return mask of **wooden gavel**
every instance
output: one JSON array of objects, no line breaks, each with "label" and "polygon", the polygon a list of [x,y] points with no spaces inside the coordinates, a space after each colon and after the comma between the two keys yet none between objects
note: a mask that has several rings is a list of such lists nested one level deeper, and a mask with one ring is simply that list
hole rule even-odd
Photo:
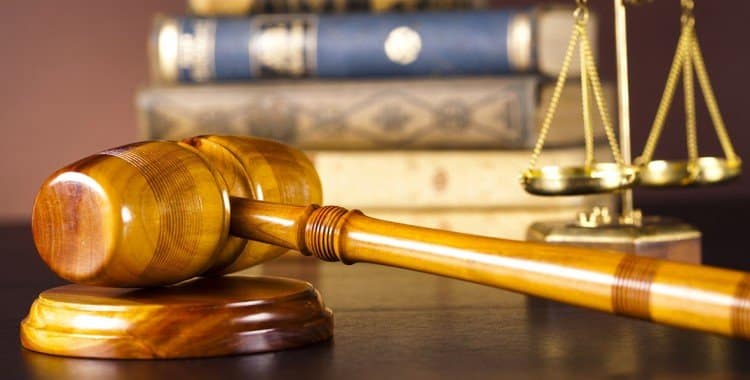
[{"label": "wooden gavel", "polygon": [[320,182],[312,165],[303,153],[284,145],[265,140],[237,137],[203,136],[179,142],[143,142],[109,150],[84,159],[55,172],[44,184],[35,202],[33,214],[34,240],[41,256],[55,273],[72,282],[108,286],[137,287],[172,284],[192,277],[228,273],[255,265],[291,249],[329,261],[368,262],[415,270],[497,287],[592,309],[655,321],[661,323],[750,339],[750,273],[659,260],[603,250],[497,239],[412,226],[369,218],[358,211],[334,206],[317,207],[321,197]]}]

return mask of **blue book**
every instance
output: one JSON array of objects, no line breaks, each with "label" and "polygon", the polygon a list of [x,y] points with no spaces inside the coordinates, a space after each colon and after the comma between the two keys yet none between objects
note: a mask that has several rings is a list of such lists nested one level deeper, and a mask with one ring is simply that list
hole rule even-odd
[{"label": "blue book", "polygon": [[466,11],[372,14],[368,13],[259,15],[246,18],[208,18],[186,17],[157,19],[153,35],[152,65],[158,79],[164,82],[191,83],[196,82],[237,81],[279,77],[290,78],[317,77],[322,78],[475,75],[487,75],[530,72],[556,75],[574,20],[569,8],[556,9],[526,8],[488,11]]}]

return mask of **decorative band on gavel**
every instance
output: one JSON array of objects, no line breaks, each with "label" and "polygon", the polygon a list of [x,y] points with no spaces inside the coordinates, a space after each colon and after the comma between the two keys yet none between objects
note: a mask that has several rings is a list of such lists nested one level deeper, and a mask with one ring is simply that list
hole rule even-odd
[{"label": "decorative band on gavel", "polygon": [[357,211],[334,206],[320,207],[320,182],[309,160],[300,151],[271,141],[238,137],[202,136],[179,142],[145,142],[112,149],[84,159],[57,171],[45,182],[36,200],[33,213],[34,239],[41,256],[54,272],[71,282],[122,287],[166,285],[196,276],[230,273],[263,262],[291,249],[329,261],[366,262],[415,270],[497,287],[592,309],[678,326],[750,339],[750,273],[665,261],[602,250],[498,239],[406,225],[370,218]]}]

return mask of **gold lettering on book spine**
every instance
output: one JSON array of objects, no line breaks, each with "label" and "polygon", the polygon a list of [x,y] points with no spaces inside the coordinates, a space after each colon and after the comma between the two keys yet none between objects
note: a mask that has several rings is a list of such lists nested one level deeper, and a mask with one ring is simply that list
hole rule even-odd
[{"label": "gold lettering on book spine", "polygon": [[507,50],[509,63],[514,71],[527,71],[531,69],[534,59],[533,54],[534,36],[531,17],[527,14],[520,13],[513,16],[508,27],[507,38]]},{"label": "gold lettering on book spine", "polygon": [[381,12],[396,9],[413,10],[418,8],[418,1],[414,0],[370,0],[370,6],[372,10]]},{"label": "gold lettering on book spine", "polygon": [[214,64],[214,56],[216,25],[216,21],[210,20],[195,20],[193,26],[193,33],[180,33],[177,56],[178,69],[186,69],[190,71],[190,80],[197,82],[203,82],[211,80],[215,77]]},{"label": "gold lettering on book spine", "polygon": [[290,16],[256,16],[251,27],[251,36],[248,47],[251,59],[252,71],[256,77],[276,76],[276,75],[300,77],[310,74],[315,69],[316,45],[315,18],[296,15]]}]

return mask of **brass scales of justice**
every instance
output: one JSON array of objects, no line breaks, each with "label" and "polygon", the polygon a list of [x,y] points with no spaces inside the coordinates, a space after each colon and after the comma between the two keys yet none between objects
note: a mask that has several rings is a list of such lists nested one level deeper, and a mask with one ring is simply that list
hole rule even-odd
[{"label": "brass scales of justice", "polygon": [[[79,357],[144,359],[202,357],[281,350],[328,340],[333,334],[332,312],[312,285],[298,280],[260,276],[223,276],[271,260],[290,249],[326,261],[376,264],[419,271],[514,291],[603,312],[750,340],[750,273],[672,261],[591,247],[577,247],[541,242],[513,241],[412,226],[380,220],[337,206],[321,206],[321,183],[310,160],[299,150],[269,140],[231,136],[199,136],[180,141],[147,141],[118,147],[82,159],[53,173],[43,184],[35,200],[32,218],[34,241],[42,260],[60,277],[74,283],[41,292],[20,327],[21,344],[27,349],[49,354]],[[627,119],[620,149],[610,124],[605,124],[615,163],[593,163],[590,121],[586,121],[588,156],[582,168],[534,168],[535,159],[523,178],[527,190],[540,194],[576,194],[623,190],[634,184],[683,186],[721,182],[739,175],[740,161],[733,152],[715,104],[693,29],[692,2],[684,1],[683,32],[651,142],[655,145],[678,74],[682,72],[688,94],[692,94],[692,69],[696,71],[727,155],[725,159],[698,157],[695,147],[695,120],[686,123],[693,142],[687,162],[650,162],[653,147],[648,147],[638,168],[628,163]],[[591,92],[604,119],[606,111],[586,34],[586,1],[578,1],[576,28],[558,83],[564,82],[577,40],[581,38],[585,109]],[[646,218],[639,222],[627,201],[617,226],[648,226]],[[622,86],[625,65],[620,60],[621,104],[627,105],[627,86]],[[551,121],[549,114],[533,157],[538,157]],[[618,29],[624,31],[624,7],[617,1]],[[618,33],[618,54],[624,56],[624,33]],[[688,101],[689,113],[695,106]]]},{"label": "brass scales of justice", "polygon": [[[693,227],[676,219],[653,216],[644,217],[641,212],[633,207],[632,187],[684,187],[709,185],[730,181],[740,175],[742,164],[734,150],[714,95],[696,33],[693,0],[681,0],[681,31],[662,97],[643,152],[631,164],[628,63],[626,24],[626,3],[633,4],[645,3],[652,0],[614,0],[620,138],[618,143],[607,108],[587,33],[588,7],[586,0],[578,0],[574,15],[575,25],[546,115],[528,168],[522,175],[523,188],[532,195],[555,196],[607,193],[621,193],[620,214],[606,206],[595,207],[589,212],[580,212],[575,222],[538,222],[529,227],[526,235],[529,240],[579,245],[605,247],[631,253],[696,263],[701,263],[701,233]],[[581,92],[585,147],[584,165],[577,167],[548,166],[537,169],[536,164],[541,154],[547,133],[552,125],[555,111],[578,44],[581,73]],[[654,154],[681,76],[683,85],[688,158],[681,161],[653,160]],[[726,158],[699,157],[696,127],[695,82],[696,76],[703,95],[713,124]],[[597,108],[614,162],[595,163],[591,114],[593,106]]]}]

